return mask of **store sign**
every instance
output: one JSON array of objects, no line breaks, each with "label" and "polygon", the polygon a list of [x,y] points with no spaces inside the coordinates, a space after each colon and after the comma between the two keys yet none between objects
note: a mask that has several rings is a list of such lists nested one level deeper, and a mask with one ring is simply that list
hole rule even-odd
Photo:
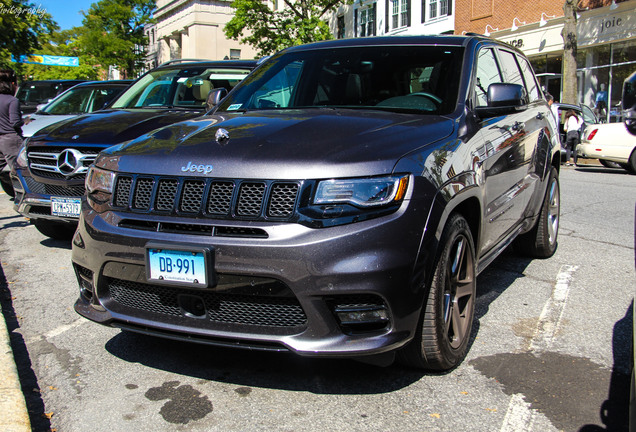
[{"label": "store sign", "polygon": [[633,10],[630,11],[612,13],[596,16],[591,16],[578,22],[577,27],[579,46],[582,46],[601,43],[605,43],[617,40],[632,38],[636,35],[636,15]]}]

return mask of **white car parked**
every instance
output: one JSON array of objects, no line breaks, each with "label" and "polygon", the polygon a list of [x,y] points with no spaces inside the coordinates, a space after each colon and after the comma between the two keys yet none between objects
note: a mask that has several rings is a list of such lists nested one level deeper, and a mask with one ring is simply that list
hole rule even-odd
[{"label": "white car parked", "polygon": [[620,167],[625,169],[631,173],[636,175],[636,137],[628,132],[623,122],[617,123],[596,124],[591,126],[586,129],[581,142],[577,148],[577,153],[579,158],[598,159],[601,164],[607,167]]}]

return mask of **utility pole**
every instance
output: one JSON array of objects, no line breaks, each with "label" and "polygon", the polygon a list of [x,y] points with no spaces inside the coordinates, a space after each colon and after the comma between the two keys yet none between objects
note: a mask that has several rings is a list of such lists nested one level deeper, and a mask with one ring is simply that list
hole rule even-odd
[{"label": "utility pole", "polygon": [[564,42],[564,46],[562,66],[562,93],[561,102],[573,104],[578,104],[577,89],[576,61],[577,47],[577,0],[566,0],[563,7],[564,13],[564,25],[561,33]]}]

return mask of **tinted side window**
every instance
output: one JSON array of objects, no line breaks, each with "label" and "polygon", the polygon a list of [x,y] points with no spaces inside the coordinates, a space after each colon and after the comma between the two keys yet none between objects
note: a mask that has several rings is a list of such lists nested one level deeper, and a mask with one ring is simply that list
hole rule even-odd
[{"label": "tinted side window", "polygon": [[510,52],[506,51],[500,50],[500,59],[502,64],[502,68],[505,72],[506,78],[505,82],[520,85],[524,85],[523,79],[517,63],[515,59],[515,55]]},{"label": "tinted side window", "polygon": [[538,85],[531,67],[526,59],[518,57],[519,63],[525,80],[530,102],[532,102],[540,99],[541,96]]},{"label": "tinted side window", "polygon": [[499,83],[503,82],[501,74],[492,49],[484,49],[479,52],[477,64],[477,69],[474,89],[476,97],[476,106],[487,106],[487,94],[489,85],[493,83]]}]

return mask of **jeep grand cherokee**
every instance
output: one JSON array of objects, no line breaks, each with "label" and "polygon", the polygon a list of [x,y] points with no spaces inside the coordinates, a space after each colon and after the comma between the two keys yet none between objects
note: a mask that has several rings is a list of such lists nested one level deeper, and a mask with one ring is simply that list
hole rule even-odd
[{"label": "jeep grand cherokee", "polygon": [[529,256],[548,257],[556,251],[559,216],[559,143],[549,109],[526,58],[514,48],[483,37],[439,37],[371,38],[331,41],[286,49],[271,58],[236,87],[209,115],[166,127],[101,153],[88,173],[79,228],[73,239],[72,259],[80,291],[74,310],[92,321],[130,331],[215,345],[293,352],[303,356],[362,357],[385,363],[397,354],[406,364],[431,370],[449,370],[466,356],[474,314],[477,275],[514,239]]},{"label": "jeep grand cherokee", "polygon": [[25,146],[18,159],[17,171],[12,177],[12,184],[15,191],[15,209],[30,220],[40,232],[49,237],[70,240],[76,228],[80,209],[80,198],[85,193],[84,186],[85,176],[89,166],[102,149],[131,140],[151,130],[187,119],[203,115],[208,109],[206,101],[209,92],[216,88],[224,88],[229,91],[257,65],[255,60],[233,61],[200,61],[184,60],[169,62],[146,73],[136,81],[110,105],[107,109],[66,120],[41,129],[25,141]]}]

